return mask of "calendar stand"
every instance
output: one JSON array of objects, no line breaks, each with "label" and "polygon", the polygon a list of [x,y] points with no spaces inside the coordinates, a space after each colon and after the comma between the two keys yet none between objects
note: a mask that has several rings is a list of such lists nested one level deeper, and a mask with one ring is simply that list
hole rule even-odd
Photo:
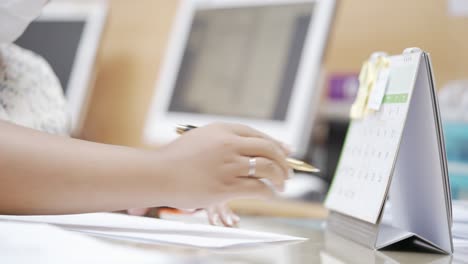
[{"label": "calendar stand", "polygon": [[[419,249],[449,254],[453,253],[451,230],[452,220],[451,200],[444,144],[439,111],[429,55],[417,48],[408,49],[401,55],[390,57],[390,77],[386,93],[387,102],[381,110],[359,120],[352,120],[348,132],[336,173],[325,204],[330,210],[328,229],[351,240],[375,249],[392,248]],[[407,89],[407,100],[393,101],[387,98],[395,98],[397,89]],[[380,157],[383,152],[388,154],[386,159]],[[376,174],[379,180],[372,179]],[[369,146],[364,145],[370,140]]]}]

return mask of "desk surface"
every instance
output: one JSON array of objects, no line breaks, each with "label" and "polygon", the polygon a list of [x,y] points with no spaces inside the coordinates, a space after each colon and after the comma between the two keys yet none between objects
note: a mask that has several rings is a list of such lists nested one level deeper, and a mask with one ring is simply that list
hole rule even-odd
[{"label": "desk surface", "polygon": [[354,243],[329,232],[323,230],[323,221],[303,219],[268,218],[262,217],[248,217],[242,219],[241,228],[281,233],[309,238],[306,242],[281,245],[270,245],[252,248],[223,250],[204,250],[165,246],[142,246],[147,250],[155,250],[175,258],[172,263],[256,263],[260,264],[267,263],[279,264],[288,263],[298,264],[303,263],[405,263],[463,263],[455,257],[444,255],[407,252],[375,251]]}]

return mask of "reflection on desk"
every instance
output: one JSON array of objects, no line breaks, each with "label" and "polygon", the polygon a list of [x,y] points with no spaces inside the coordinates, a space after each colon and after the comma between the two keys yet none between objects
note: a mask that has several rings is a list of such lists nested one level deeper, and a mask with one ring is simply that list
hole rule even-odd
[{"label": "reflection on desk", "polygon": [[247,263],[262,264],[266,263],[281,264],[322,263],[326,264],[349,263],[353,264],[382,263],[412,263],[416,264],[431,263],[435,264],[450,263],[465,263],[459,261],[454,257],[446,255],[408,252],[376,251],[347,240],[333,233],[324,231],[324,221],[305,219],[294,219],[263,217],[242,217],[241,228],[255,230],[281,233],[309,238],[308,241],[292,244],[257,247],[249,249],[221,250],[205,250],[185,248],[170,246],[138,246],[150,250],[155,250],[169,254],[176,259],[183,259],[184,261],[174,263]]},{"label": "reflection on desk", "polygon": [[[163,244],[158,245],[127,242],[121,242],[106,238],[97,240],[84,237],[78,234],[61,232],[58,228],[49,228],[49,235],[57,238],[48,244],[42,243],[51,240],[41,236],[30,236],[23,248],[15,248],[16,243],[10,239],[10,248],[14,250],[2,252],[10,254],[21,252],[21,255],[16,255],[15,260],[7,263],[62,263],[65,258],[67,263],[110,263],[103,260],[109,260],[110,255],[114,255],[112,263],[207,263],[219,263],[290,264],[313,263],[336,264],[344,263],[359,264],[383,263],[387,264],[402,263],[413,263],[417,264],[428,263],[438,264],[447,263],[466,263],[467,258],[459,253],[468,252],[467,248],[455,249],[455,256],[409,252],[377,251],[362,246],[330,232],[324,230],[324,221],[320,220],[262,217],[242,217],[241,228],[259,231],[274,232],[309,238],[306,242],[283,245],[269,245],[255,246],[251,248],[214,250],[210,249],[201,249]],[[78,241],[86,244],[77,251],[73,244]],[[190,217],[182,216],[187,223],[191,221]],[[23,227],[19,234],[28,235]],[[2,240],[7,249],[9,240]],[[114,262],[119,254],[126,254]],[[0,258],[4,264],[5,258],[3,253]],[[0,246],[0,252],[5,248]],[[42,248],[42,252],[37,251],[37,249]]]}]

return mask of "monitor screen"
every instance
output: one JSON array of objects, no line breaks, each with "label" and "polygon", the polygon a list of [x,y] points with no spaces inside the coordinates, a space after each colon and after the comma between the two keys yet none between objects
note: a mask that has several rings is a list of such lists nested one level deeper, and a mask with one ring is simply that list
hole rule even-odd
[{"label": "monitor screen", "polygon": [[66,95],[70,76],[86,22],[85,20],[79,21],[81,20],[56,20],[58,21],[50,20],[36,20],[26,30],[22,36],[16,41],[16,44],[26,49],[31,50],[45,58],[45,59],[51,66],[58,78]]},{"label": "monitor screen", "polygon": [[230,116],[281,121],[286,119],[288,107],[302,55],[303,47],[309,29],[314,3],[309,2],[260,6],[248,6],[228,8],[200,9],[195,13],[169,105],[169,112],[175,112]]}]

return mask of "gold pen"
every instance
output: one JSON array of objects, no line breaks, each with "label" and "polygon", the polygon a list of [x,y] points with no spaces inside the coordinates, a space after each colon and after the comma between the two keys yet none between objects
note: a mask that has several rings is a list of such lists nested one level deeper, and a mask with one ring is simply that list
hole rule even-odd
[{"label": "gold pen", "polygon": [[[299,171],[312,172],[318,172],[321,171],[317,168],[309,164],[299,160],[292,158],[286,158],[286,161],[290,167],[294,169]],[[191,125],[180,125],[180,124],[176,126],[176,131],[178,134],[182,134],[198,127]]]}]

